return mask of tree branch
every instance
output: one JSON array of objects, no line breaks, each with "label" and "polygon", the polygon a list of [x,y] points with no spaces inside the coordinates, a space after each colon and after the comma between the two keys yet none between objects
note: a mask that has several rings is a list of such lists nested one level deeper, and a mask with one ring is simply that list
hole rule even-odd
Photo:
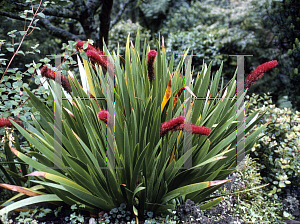
[{"label": "tree branch", "polygon": [[[80,15],[78,11],[72,10],[67,6],[62,8],[58,6],[54,7],[48,8],[45,8],[43,11],[44,14],[46,15],[59,17],[77,19],[78,21]],[[14,3],[16,7],[16,9],[22,11],[26,9],[31,8],[31,6],[26,4],[20,3]],[[34,10],[36,10],[37,6],[33,6]]]},{"label": "tree branch", "polygon": [[96,46],[98,46],[101,50],[103,47],[103,39],[106,44],[108,43],[108,36],[110,25],[110,19],[111,11],[113,4],[113,0],[103,0],[103,4],[102,7],[100,15],[99,13],[100,27],[99,38],[100,39],[96,40]]},{"label": "tree branch", "polygon": [[120,20],[121,16],[125,10],[128,5],[135,0],[127,0],[123,5],[118,13],[112,22],[111,21],[110,27],[112,27]]},{"label": "tree branch", "polygon": [[62,9],[58,7],[54,7],[56,8],[47,8],[42,12],[46,15],[56,16],[57,17],[70,18],[78,20],[79,18],[79,13],[77,11],[73,11],[69,9],[65,8]]},{"label": "tree branch", "polygon": [[23,20],[23,21],[26,19],[19,17],[21,16],[19,16],[15,14],[3,11],[0,11],[0,16],[3,16],[19,20]]},{"label": "tree branch", "polygon": [[86,4],[87,8],[91,10],[92,11],[91,9],[93,9],[94,12],[101,6],[102,2],[102,0],[88,0]]},{"label": "tree branch", "polygon": [[76,35],[65,30],[61,28],[55,27],[57,26],[52,25],[48,19],[42,19],[38,21],[42,26],[46,28],[48,32],[52,35],[60,38],[66,40],[64,41],[73,40],[79,40],[86,39],[86,36],[84,35]]}]

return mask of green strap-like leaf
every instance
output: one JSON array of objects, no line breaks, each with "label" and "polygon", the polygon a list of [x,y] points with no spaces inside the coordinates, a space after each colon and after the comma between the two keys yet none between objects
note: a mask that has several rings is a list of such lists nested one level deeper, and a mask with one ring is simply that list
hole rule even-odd
[{"label": "green strap-like leaf", "polygon": [[50,195],[43,195],[27,198],[20,201],[19,201],[7,206],[0,210],[0,216],[3,216],[4,214],[8,214],[9,212],[22,207],[34,204],[43,202],[56,201],[62,201],[57,195],[53,194],[48,194]]}]

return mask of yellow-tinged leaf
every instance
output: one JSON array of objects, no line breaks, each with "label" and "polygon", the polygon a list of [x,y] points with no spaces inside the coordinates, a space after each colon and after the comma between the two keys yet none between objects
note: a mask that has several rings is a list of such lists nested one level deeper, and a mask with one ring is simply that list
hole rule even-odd
[{"label": "yellow-tinged leaf", "polygon": [[25,194],[25,195],[30,196],[37,196],[42,194],[36,191],[25,188],[18,186],[6,184],[1,183],[0,186],[1,187],[2,187],[9,190],[14,191]]},{"label": "yellow-tinged leaf", "polygon": [[84,67],[86,72],[88,83],[91,93],[94,97],[96,96],[95,91],[93,86],[91,73],[88,65],[88,61],[84,59],[83,58]]},{"label": "yellow-tinged leaf", "polygon": [[169,166],[173,158],[174,158],[175,163],[176,162],[175,157],[175,150],[176,148],[175,145],[172,151],[171,155],[169,159],[167,167]]},{"label": "yellow-tinged leaf", "polygon": [[198,119],[197,123],[200,122],[201,118],[201,113]]},{"label": "yellow-tinged leaf", "polygon": [[182,131],[180,131],[178,136],[177,139],[177,147],[178,147],[181,134],[182,134]]},{"label": "yellow-tinged leaf", "polygon": [[25,176],[39,176],[48,179],[57,183],[59,183],[68,186],[86,193],[92,195],[91,192],[90,192],[84,188],[73,181],[69,179],[65,178],[52,174],[41,171],[35,171]]},{"label": "yellow-tinged leaf", "polygon": [[174,98],[173,104],[173,108],[172,108],[173,110],[177,102],[177,97],[180,97],[181,94],[185,88],[186,87],[182,87],[176,94]]},{"label": "yellow-tinged leaf", "polygon": [[163,110],[169,99],[171,95],[172,87],[172,77],[170,73],[169,74],[170,76],[168,84],[164,97],[163,101],[161,105],[161,114]]}]

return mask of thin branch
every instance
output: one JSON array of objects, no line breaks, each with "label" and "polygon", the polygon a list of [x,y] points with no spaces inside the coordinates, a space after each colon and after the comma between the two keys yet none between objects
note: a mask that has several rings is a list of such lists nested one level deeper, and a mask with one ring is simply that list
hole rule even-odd
[{"label": "thin branch", "polygon": [[46,19],[41,19],[37,22],[39,23],[44,27],[46,28],[49,33],[57,37],[61,38],[65,40],[73,40],[86,39],[86,37],[83,33],[83,35],[77,35],[69,32],[61,28],[59,28],[50,23],[50,21],[49,20],[45,18]]},{"label": "thin branch", "polygon": [[17,52],[18,52],[23,42],[25,37],[29,30],[37,14],[41,4],[42,4],[42,0],[41,0],[39,6],[36,11],[33,15],[33,17],[29,25],[28,26],[28,27],[25,34],[23,35],[22,40],[21,40],[19,45],[17,49],[14,53],[8,64],[8,66],[6,68],[5,73],[4,71],[2,78],[1,76],[0,84],[7,71]]},{"label": "thin branch", "polygon": [[112,22],[111,21],[110,27],[112,27],[118,22],[119,22],[120,19],[127,6],[132,2],[135,0],[127,0],[123,5],[118,13]]},{"label": "thin branch", "polygon": [[[73,40],[86,39],[86,36],[84,35],[77,35],[69,32],[63,29],[59,28],[55,26],[50,23],[49,19],[40,19],[37,23],[41,25],[47,29],[48,31],[48,32],[57,37],[63,38],[65,40]],[[0,11],[0,16],[5,16],[11,18],[20,20],[24,21],[26,19],[19,17],[19,16],[15,14],[2,11]]]}]

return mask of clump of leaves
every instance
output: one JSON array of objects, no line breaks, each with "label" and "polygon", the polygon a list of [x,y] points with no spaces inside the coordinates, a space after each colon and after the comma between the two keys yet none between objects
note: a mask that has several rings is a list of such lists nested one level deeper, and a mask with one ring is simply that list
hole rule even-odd
[{"label": "clump of leaves", "polygon": [[[191,60],[188,61],[184,80],[180,73],[187,51],[174,71],[174,56],[169,63],[166,59],[165,48],[157,41],[157,56],[153,64],[147,60],[150,50],[144,42],[143,56],[140,58],[140,40],[138,34],[134,45],[127,39],[125,55],[125,66],[120,62],[119,53],[110,54],[105,46],[103,54],[96,55],[97,51],[92,54],[87,50],[88,44],[83,44],[79,51],[84,63],[79,75],[86,78],[86,85],[82,88],[75,78],[69,77],[72,99],[63,100],[62,131],[62,158],[60,166],[73,169],[51,169],[54,149],[54,120],[53,112],[28,90],[31,105],[43,114],[38,122],[33,116],[35,129],[25,130],[13,121],[14,125],[36,149],[34,153],[25,154],[16,146],[9,148],[16,156],[38,170],[28,175],[40,179],[31,181],[42,188],[47,189],[48,193],[36,192],[27,188],[29,197],[34,193],[35,197],[23,199],[15,198],[12,205],[3,204],[4,208],[0,210],[0,216],[19,207],[39,202],[62,201],[71,204],[78,202],[85,204],[85,209],[92,212],[96,209],[110,210],[124,202],[136,218],[143,219],[145,210],[158,214],[171,214],[176,205],[175,199],[181,197],[192,200],[196,203],[204,202],[209,195],[229,180],[224,180],[233,170],[236,159],[235,147],[236,141],[236,101],[223,100],[226,97],[235,99],[236,82],[235,77],[218,91],[218,87],[222,71],[222,64],[209,86],[212,65],[203,64],[201,72],[195,81],[195,86],[188,87],[185,83],[191,82]],[[107,138],[105,133],[111,127],[111,120],[115,120],[115,160],[113,165],[110,159],[110,151],[106,147]],[[265,126],[256,130],[246,142],[245,151],[250,150],[253,146],[257,136]],[[184,105],[189,102],[193,108],[189,123],[179,118],[184,114]],[[185,153],[191,153],[193,159],[190,169],[184,170],[175,168],[183,166]],[[259,119],[254,114],[246,119],[247,133]],[[191,98],[181,93],[184,88],[195,95],[206,100],[188,102]],[[115,96],[115,113],[111,113],[111,107],[102,99]],[[115,95],[109,94],[107,82],[111,82],[110,77],[115,78]],[[191,149],[184,151],[184,138],[190,134]],[[203,204],[200,208],[204,210],[220,202],[223,198],[218,198],[209,204]],[[149,63],[154,69],[154,79],[149,79]],[[110,59],[107,63],[100,63],[105,56]],[[164,135],[160,134],[163,128],[169,131]],[[102,116],[106,110],[111,115],[106,117]],[[125,169],[113,169],[114,165]],[[53,90],[55,82],[50,82]],[[106,165],[111,169],[103,169]],[[222,100],[212,100],[220,97]],[[104,77],[105,69],[108,73]],[[108,131],[107,135],[113,133]]]}]

